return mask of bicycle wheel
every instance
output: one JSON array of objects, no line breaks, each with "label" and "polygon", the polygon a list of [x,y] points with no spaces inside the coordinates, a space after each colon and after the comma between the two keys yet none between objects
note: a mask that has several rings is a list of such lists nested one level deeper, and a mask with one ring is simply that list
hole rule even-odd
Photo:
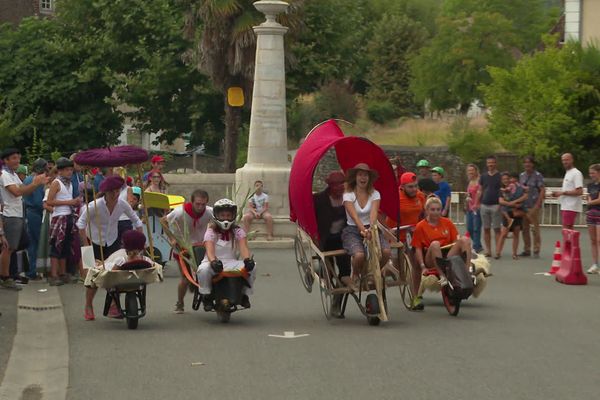
[{"label": "bicycle wheel", "polygon": [[333,296],[332,292],[333,288],[333,285],[329,269],[327,267],[323,261],[319,259],[319,267],[318,272],[319,282],[320,294],[323,310],[325,315],[328,320],[332,318],[332,306]]},{"label": "bicycle wheel", "polygon": [[413,300],[414,296],[413,289],[413,275],[412,266],[410,258],[407,254],[403,252],[401,257],[400,273],[400,277],[401,283],[399,287],[400,292],[404,306],[409,310],[411,310]]},{"label": "bicycle wheel", "polygon": [[314,279],[311,266],[304,247],[303,242],[299,234],[294,238],[294,244],[296,259],[297,266],[299,273],[301,282],[303,286],[308,293],[312,292],[312,288],[314,281]]},{"label": "bicycle wheel", "polygon": [[459,312],[461,300],[457,299],[453,299],[450,294],[449,290],[447,286],[442,288],[441,292],[442,292],[443,301],[444,305],[448,312],[451,316],[457,316]]}]

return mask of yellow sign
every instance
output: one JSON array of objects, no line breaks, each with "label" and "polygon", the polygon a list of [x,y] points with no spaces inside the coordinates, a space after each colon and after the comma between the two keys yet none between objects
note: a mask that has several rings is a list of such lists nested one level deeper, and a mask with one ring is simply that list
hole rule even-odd
[{"label": "yellow sign", "polygon": [[227,93],[227,98],[229,106],[234,107],[242,107],[244,104],[244,95],[243,91],[241,87],[229,87]]}]

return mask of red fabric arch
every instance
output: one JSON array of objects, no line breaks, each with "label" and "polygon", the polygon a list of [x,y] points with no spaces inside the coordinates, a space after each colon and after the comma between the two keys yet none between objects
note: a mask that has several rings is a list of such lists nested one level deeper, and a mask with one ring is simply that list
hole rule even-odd
[{"label": "red fabric arch", "polygon": [[383,150],[376,144],[365,138],[350,136],[345,136],[334,120],[328,120],[314,129],[307,137],[296,153],[291,167],[289,187],[290,219],[297,224],[312,237],[318,239],[318,232],[312,195],[312,185],[314,172],[323,155],[331,148],[335,148],[337,160],[344,172],[361,162],[366,163],[373,169],[377,170],[379,177],[374,185],[381,195],[381,211],[396,220],[399,209],[399,200],[396,179],[393,169]]}]

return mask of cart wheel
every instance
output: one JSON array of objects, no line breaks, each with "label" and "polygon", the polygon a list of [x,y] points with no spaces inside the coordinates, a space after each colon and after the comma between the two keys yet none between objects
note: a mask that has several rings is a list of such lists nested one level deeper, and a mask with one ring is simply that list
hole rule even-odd
[{"label": "cart wheel", "polygon": [[400,274],[400,279],[404,281],[399,287],[400,292],[404,306],[409,310],[411,310],[413,300],[414,296],[413,291],[413,285],[412,266],[410,258],[407,254],[403,252],[401,257]]},{"label": "cart wheel", "polygon": [[367,295],[365,308],[369,325],[376,326],[380,324],[380,319],[378,316],[380,312],[378,299],[376,294],[372,293]]},{"label": "cart wheel", "polygon": [[447,287],[443,287],[441,292],[442,292],[443,301],[446,308],[449,314],[453,316],[457,316],[459,312],[461,300],[451,298]]},{"label": "cart wheel", "polygon": [[227,323],[230,321],[231,313],[232,312],[222,311],[217,311],[217,315],[219,319],[222,323]]},{"label": "cart wheel", "polygon": [[297,235],[294,240],[295,253],[296,257],[296,261],[301,281],[303,286],[308,293],[312,292],[312,288],[314,281],[311,265],[306,253],[301,237]]},{"label": "cart wheel", "polygon": [[327,319],[331,319],[332,315],[332,308],[333,296],[332,292],[333,288],[333,284],[329,270],[323,261],[319,259],[319,268],[318,273],[319,279],[320,295],[324,313]]},{"label": "cart wheel", "polygon": [[128,329],[136,329],[138,325],[138,303],[136,294],[133,292],[128,292],[125,297],[126,313],[126,320]]}]

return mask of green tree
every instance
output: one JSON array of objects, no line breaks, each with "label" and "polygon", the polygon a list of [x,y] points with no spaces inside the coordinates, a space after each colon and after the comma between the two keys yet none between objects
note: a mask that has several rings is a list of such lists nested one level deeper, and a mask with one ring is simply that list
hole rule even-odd
[{"label": "green tree", "polygon": [[412,81],[411,88],[418,101],[428,102],[430,111],[444,110],[457,107],[465,114],[473,100],[480,98],[479,85],[491,82],[486,66],[495,66],[507,68],[514,64],[513,50],[515,43],[511,22],[499,13],[476,12],[470,15],[460,14],[452,18],[445,16],[438,18],[438,32],[411,62]]},{"label": "green tree", "polygon": [[521,154],[533,154],[541,160],[546,160],[557,157],[563,152],[572,152],[582,162],[596,162],[599,148],[600,130],[600,50],[595,47],[583,47],[578,43],[570,43],[560,49],[549,46],[545,51],[524,57],[513,69],[490,68],[492,82],[482,88],[486,102],[492,110],[490,117],[490,132],[497,137],[506,148]]},{"label": "green tree", "polygon": [[[235,171],[238,143],[242,119],[242,107],[231,107],[227,102],[227,92],[230,87],[242,87],[247,100],[250,96],[253,81],[256,38],[252,28],[264,21],[264,16],[256,10],[251,0],[231,0],[227,1],[205,0],[185,0],[184,2],[188,8],[187,27],[187,36],[196,39],[196,50],[195,59],[199,70],[209,76],[215,88],[222,94],[224,101],[225,122],[224,161],[226,171]],[[298,29],[299,22],[296,11],[303,1],[296,0],[287,2],[292,6],[287,14],[280,16],[282,23],[293,31]]]},{"label": "green tree", "polygon": [[500,14],[511,22],[512,32],[515,38],[515,46],[524,52],[528,52],[536,48],[541,43],[541,35],[548,32],[552,26],[556,23],[558,13],[556,9],[548,8],[546,0],[446,0],[443,5],[442,14],[451,18],[465,14],[470,15],[476,12],[492,13],[496,13]]},{"label": "green tree", "polygon": [[[191,133],[196,142],[205,142],[209,148],[217,150],[223,128],[219,113],[214,113],[213,104],[222,104],[221,98],[212,90],[208,78],[199,73],[196,68],[185,63],[184,55],[191,50],[191,43],[184,38],[183,34],[185,6],[178,0],[64,0],[59,3],[58,19],[67,35],[89,54],[85,64],[89,72],[99,76],[113,88],[113,104],[132,120],[135,127],[143,134],[160,132],[159,141],[171,142],[185,133]],[[214,128],[210,135],[203,135],[204,127],[208,124]]]},{"label": "green tree", "polygon": [[121,116],[107,100],[112,94],[111,88],[104,82],[86,73],[82,61],[86,56],[85,52],[64,36],[60,26],[53,20],[30,18],[25,20],[17,27],[6,25],[0,26],[0,91],[2,98],[0,109],[4,126],[9,126],[16,134],[6,140],[16,147],[23,148],[30,144],[35,130],[51,148],[59,148],[67,153],[80,148],[95,146],[101,146],[115,142],[120,132]]},{"label": "green tree", "polygon": [[395,108],[396,116],[409,115],[418,111],[420,107],[415,106],[412,94],[409,89],[411,75],[408,61],[426,40],[427,32],[420,23],[410,20],[407,16],[390,14],[383,17],[374,27],[373,34],[368,47],[369,51],[367,55],[371,64],[371,67],[366,79],[369,85],[367,95],[367,101],[390,102]]}]

